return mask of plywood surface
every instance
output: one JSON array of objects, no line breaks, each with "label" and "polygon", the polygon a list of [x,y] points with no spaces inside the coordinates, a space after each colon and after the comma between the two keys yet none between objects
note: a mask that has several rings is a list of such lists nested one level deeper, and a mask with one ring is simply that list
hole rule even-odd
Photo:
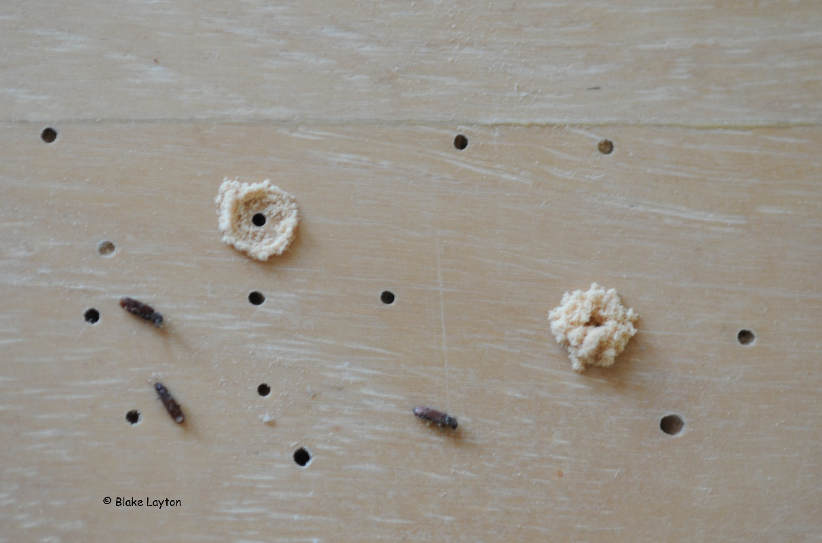
[{"label": "plywood surface", "polygon": [[[822,535],[822,378],[819,373],[822,240],[819,105],[819,8],[807,2],[657,7],[644,2],[356,5],[130,2],[107,5],[76,3],[3,9],[6,76],[0,82],[0,507],[1,541],[818,541]],[[638,332],[613,368],[576,373],[548,329],[547,315],[566,292],[595,282],[616,288],[641,317]],[[224,176],[252,182],[268,178],[297,197],[303,218],[292,251],[266,263],[253,262],[220,241],[214,199]],[[719,27],[727,38],[746,42],[748,62],[720,69],[730,45],[716,37],[688,65],[701,74],[666,87],[669,67]],[[516,99],[504,74],[483,68],[518,57],[525,82],[554,92]],[[117,306],[122,295],[152,303],[168,320],[163,331],[137,320]],[[461,421],[456,433],[425,426],[410,413],[420,404],[446,409]],[[152,388],[161,378],[181,403],[188,420],[182,428],[169,419]],[[464,24],[454,48],[473,46],[472,66],[447,63],[445,40],[451,24]],[[178,507],[125,507],[102,503],[105,497],[181,500]],[[607,50],[646,77],[643,83],[615,68],[600,73],[596,57]],[[189,79],[127,79],[144,60],[146,74],[175,69]],[[378,84],[375,59],[410,69]],[[674,437],[660,431],[660,418],[681,415],[686,427]],[[432,47],[428,65],[403,52],[416,42]],[[313,455],[302,469],[292,456],[302,446]],[[740,329],[752,330],[756,341],[743,347],[736,338]],[[561,30],[587,47],[574,47],[546,28]],[[39,131],[54,125],[57,141],[45,144]],[[597,151],[602,139],[614,141],[613,154]],[[98,254],[101,240],[114,242],[114,253]],[[252,290],[265,294],[259,307],[247,301]],[[456,134],[468,136],[467,149],[454,149]],[[379,301],[384,289],[397,296],[390,306]],[[93,325],[83,319],[91,307],[101,316]],[[657,91],[658,100],[643,99],[639,88]],[[141,414],[135,426],[125,420],[130,410]],[[652,34],[665,46],[646,48]],[[550,65],[569,70],[554,78]]]},{"label": "plywood surface", "polygon": [[3,41],[3,77],[0,83],[0,119],[49,121],[73,119],[272,119],[297,122],[354,121],[430,122],[448,119],[458,122],[684,123],[702,125],[818,122],[822,117],[822,13],[817,0],[659,2],[655,0],[495,0],[351,2],[346,0],[268,2],[264,0],[96,1],[6,3],[0,10],[0,35]]}]

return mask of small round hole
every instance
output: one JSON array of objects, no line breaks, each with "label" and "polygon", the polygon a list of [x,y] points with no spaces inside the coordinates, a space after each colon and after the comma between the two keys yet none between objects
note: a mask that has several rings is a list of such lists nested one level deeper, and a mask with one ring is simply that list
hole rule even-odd
[{"label": "small round hole", "polygon": [[468,144],[468,140],[466,136],[462,134],[460,134],[455,137],[454,142],[454,147],[459,150],[464,150]]},{"label": "small round hole", "polygon": [[106,240],[99,242],[97,249],[99,254],[105,256],[109,256],[114,252],[116,248],[113,242]]},{"label": "small round hole", "polygon": [[256,305],[261,305],[265,300],[265,296],[261,292],[257,291],[253,291],[248,295],[248,299],[251,304]]},{"label": "small round hole", "polygon": [[592,314],[586,324],[588,326],[600,327],[604,324],[605,320],[602,315],[597,313],[598,314]]},{"label": "small round hole", "polygon": [[603,139],[598,144],[598,150],[603,154],[610,154],[613,152],[614,146],[613,142],[611,140]]},{"label": "small round hole", "polygon": [[665,433],[672,436],[681,433],[685,423],[681,417],[672,413],[662,418],[660,422],[660,429]]},{"label": "small round hole", "polygon": [[141,421],[141,415],[139,411],[135,410],[130,410],[126,415],[126,419],[129,424],[134,425]]},{"label": "small round hole", "polygon": [[46,127],[48,128],[43,129],[41,133],[41,139],[46,143],[51,143],[55,141],[57,137],[57,131],[50,127]]},{"label": "small round hole", "polygon": [[271,391],[270,386],[264,383],[258,386],[257,390],[259,395],[264,397],[269,395]]},{"label": "small round hole", "polygon": [[393,292],[387,290],[382,292],[380,296],[380,299],[384,304],[388,305],[393,304],[395,300],[395,296]]},{"label": "small round hole", "polygon": [[256,226],[260,227],[264,225],[266,222],[266,216],[260,213],[256,213],[252,218],[252,223]]},{"label": "small round hole", "polygon": [[312,457],[310,453],[306,448],[300,448],[294,452],[294,460],[299,466],[304,467],[308,465],[311,461]]},{"label": "small round hole", "polygon": [[100,318],[99,312],[96,309],[92,308],[87,310],[84,314],[84,318],[87,323],[94,324],[98,322]]},{"label": "small round hole", "polygon": [[751,345],[755,340],[755,334],[751,330],[745,329],[741,329],[738,333],[737,337],[738,341],[741,345]]}]

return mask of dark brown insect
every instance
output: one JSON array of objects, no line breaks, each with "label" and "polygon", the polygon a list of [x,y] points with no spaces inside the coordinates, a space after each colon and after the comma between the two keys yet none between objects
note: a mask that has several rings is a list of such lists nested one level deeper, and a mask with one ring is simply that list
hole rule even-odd
[{"label": "dark brown insect", "polygon": [[120,301],[120,306],[129,312],[140,317],[145,320],[150,321],[157,327],[161,327],[163,324],[163,318],[161,314],[155,311],[152,307],[137,300],[127,297],[123,297]]},{"label": "dark brown insect", "polygon": [[180,406],[165,386],[162,383],[158,382],[154,386],[155,390],[163,403],[167,411],[174,421],[181,425],[184,422],[185,418]]},{"label": "dark brown insect", "polygon": [[428,407],[418,406],[413,409],[413,413],[418,417],[424,420],[437,424],[441,427],[449,427],[456,430],[458,425],[457,419],[447,414]]}]

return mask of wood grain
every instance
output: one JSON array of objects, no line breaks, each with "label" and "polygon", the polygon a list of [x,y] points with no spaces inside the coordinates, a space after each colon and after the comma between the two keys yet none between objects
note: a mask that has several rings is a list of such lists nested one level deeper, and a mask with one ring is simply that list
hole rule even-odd
[{"label": "wood grain", "polygon": [[822,118],[822,11],[817,0],[725,1],[590,0],[390,1],[303,0],[226,2],[222,0],[124,0],[113,2],[71,0],[62,2],[7,3],[0,8],[0,43],[3,53],[0,87],[0,120],[23,120],[50,123],[107,119],[127,121],[198,119],[229,121],[274,120],[298,124],[359,123],[581,124],[626,123],[723,126],[819,123]]},{"label": "wood grain", "polygon": [[[819,127],[730,130],[635,126],[559,127],[363,125],[283,126],[271,123],[61,123],[54,144],[39,141],[40,122],[0,124],[0,420],[1,540],[439,541],[812,541],[821,534],[822,382],[819,373],[822,240]],[[547,314],[566,292],[595,282],[616,288],[641,317],[639,332],[613,368],[576,374],[548,331]],[[220,241],[213,198],[224,175],[252,182],[268,178],[297,197],[304,219],[291,252],[266,264],[251,261]],[[414,405],[431,405],[459,417],[457,433],[427,427],[410,413]],[[122,295],[152,304],[167,320],[161,331],[118,308]],[[152,378],[161,378],[187,413],[183,428],[170,421],[152,388]],[[104,496],[180,499],[179,508],[127,508],[102,504]],[[660,418],[673,412],[685,420],[684,432],[672,438],[659,430]],[[735,336],[743,327],[756,333],[754,344],[741,347]],[[304,446],[314,457],[300,469],[291,456]],[[752,91],[739,105],[751,111],[765,96]],[[614,153],[603,156],[596,148],[603,137],[614,141]],[[254,307],[246,298],[252,290],[265,293],[266,303]],[[111,256],[96,253],[101,239],[116,244]],[[470,140],[463,152],[452,147],[458,131]],[[94,326],[82,319],[88,307],[101,312]],[[108,90],[99,111],[120,106]],[[397,295],[391,306],[379,301],[386,288]],[[127,424],[129,410],[141,411],[141,423]],[[65,103],[66,116],[90,114]],[[121,115],[140,117],[139,101]],[[699,106],[709,116],[722,100]],[[267,398],[256,393],[261,382],[272,388]]]}]

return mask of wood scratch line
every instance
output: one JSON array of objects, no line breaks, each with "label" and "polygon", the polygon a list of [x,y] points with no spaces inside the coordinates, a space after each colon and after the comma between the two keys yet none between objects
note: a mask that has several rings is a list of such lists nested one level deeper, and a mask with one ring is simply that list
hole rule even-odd
[{"label": "wood scratch line", "polygon": [[446,402],[446,409],[450,409],[450,397],[449,390],[448,367],[447,350],[446,337],[446,329],[444,313],[443,284],[441,269],[441,246],[438,239],[437,258],[437,272],[439,288],[439,295],[441,314],[442,342],[442,347],[445,370]]}]

